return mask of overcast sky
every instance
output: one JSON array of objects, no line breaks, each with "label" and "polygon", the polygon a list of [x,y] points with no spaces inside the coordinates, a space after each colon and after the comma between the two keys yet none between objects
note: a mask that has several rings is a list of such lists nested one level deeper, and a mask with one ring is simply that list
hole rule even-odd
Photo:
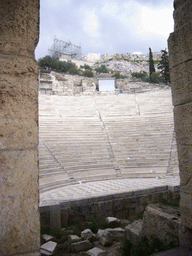
[{"label": "overcast sky", "polygon": [[167,48],[167,39],[170,33],[173,32],[173,0],[40,0],[40,38],[39,43],[36,49],[36,59],[44,56],[48,54],[48,49],[53,43],[54,37],[61,40],[70,42],[77,45],[81,45],[83,56],[89,52],[96,52],[113,54],[118,53],[129,53],[138,52],[147,53],[150,46],[153,52]]}]

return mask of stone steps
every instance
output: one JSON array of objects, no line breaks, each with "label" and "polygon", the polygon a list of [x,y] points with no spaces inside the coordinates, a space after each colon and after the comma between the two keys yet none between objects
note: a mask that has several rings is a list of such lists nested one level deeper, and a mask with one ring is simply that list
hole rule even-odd
[{"label": "stone steps", "polygon": [[[117,175],[124,177],[152,177],[178,174],[178,167],[176,143],[173,131],[173,119],[170,90],[151,92],[134,95],[122,95],[78,96],[46,96],[40,95],[39,100],[39,126],[40,138],[39,153],[40,173],[40,189],[41,187],[41,178],[64,172],[68,173],[68,179],[89,180],[99,180],[103,178],[113,178]],[[59,186],[63,183],[58,179]],[[54,183],[50,188],[58,185]],[[115,172],[118,168],[118,174]],[[67,175],[65,181],[67,183]]]}]

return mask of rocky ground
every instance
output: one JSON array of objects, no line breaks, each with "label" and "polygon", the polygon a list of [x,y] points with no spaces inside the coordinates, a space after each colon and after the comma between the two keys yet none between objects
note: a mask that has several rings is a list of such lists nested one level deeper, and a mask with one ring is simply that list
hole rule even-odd
[{"label": "rocky ground", "polygon": [[[178,245],[178,236],[180,220],[180,213],[178,207],[178,199],[173,199],[171,196],[171,201],[167,201],[166,204],[154,204],[148,205],[142,215],[136,217],[144,218],[137,220],[133,219],[125,220],[120,220],[114,217],[101,218],[101,217],[91,215],[88,219],[81,215],[73,215],[73,218],[69,222],[69,227],[56,231],[49,231],[49,235],[45,234],[46,229],[42,229],[42,241],[41,252],[42,256],[47,255],[64,256],[62,255],[75,256],[79,255],[84,256],[121,256],[125,255],[138,256],[144,255],[142,256],[157,255],[151,253],[155,253],[179,246]],[[167,204],[168,202],[172,204],[172,207]]]},{"label": "rocky ground", "polygon": [[105,65],[108,69],[109,70],[115,72],[121,72],[121,75],[127,76],[131,76],[131,73],[136,72],[140,72],[144,71],[148,73],[149,73],[149,63],[146,61],[129,61],[121,59],[122,60],[117,60],[113,59],[108,61],[95,64],[94,67],[97,67],[101,65]]}]

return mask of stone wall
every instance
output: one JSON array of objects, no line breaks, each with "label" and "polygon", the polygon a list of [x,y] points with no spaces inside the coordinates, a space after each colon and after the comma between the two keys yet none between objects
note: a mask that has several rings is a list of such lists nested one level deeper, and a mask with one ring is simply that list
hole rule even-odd
[{"label": "stone wall", "polygon": [[174,110],[175,127],[178,151],[178,155],[181,181],[181,201],[180,205],[181,211],[181,218],[182,224],[180,230],[180,244],[192,248],[192,49],[191,45],[192,39],[192,0],[174,0],[174,6],[175,10],[174,13],[175,27],[174,32],[170,35],[168,43],[169,43],[170,64],[171,74],[172,90]]},{"label": "stone wall", "polygon": [[37,256],[40,242],[39,227],[38,194],[38,153],[37,149],[38,141],[38,69],[37,64],[34,58],[34,50],[38,41],[39,25],[39,0],[17,0],[7,1],[1,1],[0,15],[1,19],[0,28],[0,97],[1,106],[0,117],[1,122],[0,131],[0,136],[1,140],[0,147],[1,151],[0,160],[0,203],[1,207],[0,216],[0,255],[29,255]]},{"label": "stone wall", "polygon": [[145,208],[148,204],[155,203],[168,200],[170,198],[174,198],[176,201],[179,200],[179,193],[180,189],[179,186],[162,186],[149,189],[142,190],[137,190],[130,192],[89,198],[90,199],[72,200],[58,204],[40,207],[41,227],[60,228],[68,226],[68,219],[73,217],[77,215],[87,216],[93,215],[106,217],[111,216],[116,217],[121,219],[137,217],[141,215]]}]

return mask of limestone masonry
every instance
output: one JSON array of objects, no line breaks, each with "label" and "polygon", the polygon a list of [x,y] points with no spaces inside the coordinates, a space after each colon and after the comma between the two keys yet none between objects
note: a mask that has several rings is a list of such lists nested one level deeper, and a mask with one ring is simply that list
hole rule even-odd
[{"label": "limestone masonry", "polygon": [[192,27],[192,18],[191,14],[192,10],[192,2],[189,0],[175,0],[174,2],[175,12],[174,10],[175,29],[174,33],[171,34],[168,41],[169,45],[169,56],[171,72],[172,92],[173,98],[175,127],[179,162],[181,182],[181,200],[180,205],[181,215],[180,238],[180,244],[192,248],[192,145],[192,74],[192,49],[191,45]]},{"label": "limestone masonry", "polygon": [[39,255],[40,237],[40,228],[38,202],[39,198],[38,191],[38,97],[38,66],[34,58],[34,50],[38,42],[39,24],[39,1],[35,0],[31,1],[19,0],[2,1],[0,11],[1,22],[0,27],[0,89],[1,107],[0,118],[1,122],[0,135],[0,147],[1,151],[0,156],[0,202],[1,208],[0,215],[0,255],[24,255],[35,256]]}]

